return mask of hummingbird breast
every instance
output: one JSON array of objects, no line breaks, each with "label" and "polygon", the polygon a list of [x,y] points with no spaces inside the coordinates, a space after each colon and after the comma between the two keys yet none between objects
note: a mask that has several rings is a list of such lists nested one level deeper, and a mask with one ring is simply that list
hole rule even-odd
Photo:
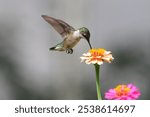
[{"label": "hummingbird breast", "polygon": [[73,35],[69,35],[64,41],[64,48],[68,48],[71,49],[79,42],[81,38],[79,37],[74,37]]}]

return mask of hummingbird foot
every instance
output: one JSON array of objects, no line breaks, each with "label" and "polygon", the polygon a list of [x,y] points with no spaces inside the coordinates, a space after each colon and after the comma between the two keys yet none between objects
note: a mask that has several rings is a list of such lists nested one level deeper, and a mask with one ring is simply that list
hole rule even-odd
[{"label": "hummingbird foot", "polygon": [[73,53],[73,49],[66,49],[66,53],[68,54],[72,54]]}]

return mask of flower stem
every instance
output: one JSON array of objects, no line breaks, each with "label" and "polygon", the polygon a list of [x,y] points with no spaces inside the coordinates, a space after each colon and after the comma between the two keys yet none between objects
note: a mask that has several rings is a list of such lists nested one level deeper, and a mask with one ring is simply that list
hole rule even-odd
[{"label": "flower stem", "polygon": [[99,74],[100,66],[97,64],[93,65],[95,66],[96,76],[96,82],[97,96],[98,100],[102,100],[101,92],[99,78]]}]

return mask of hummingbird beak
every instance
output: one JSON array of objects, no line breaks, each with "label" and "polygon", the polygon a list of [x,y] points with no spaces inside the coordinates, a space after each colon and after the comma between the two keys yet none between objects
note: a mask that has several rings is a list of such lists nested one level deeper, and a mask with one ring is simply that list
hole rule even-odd
[{"label": "hummingbird beak", "polygon": [[87,40],[90,47],[91,50],[92,48],[91,44],[89,40]]},{"label": "hummingbird beak", "polygon": [[87,40],[88,43],[90,47],[91,50],[92,48],[89,38],[87,38],[81,35],[82,38],[86,40]]}]

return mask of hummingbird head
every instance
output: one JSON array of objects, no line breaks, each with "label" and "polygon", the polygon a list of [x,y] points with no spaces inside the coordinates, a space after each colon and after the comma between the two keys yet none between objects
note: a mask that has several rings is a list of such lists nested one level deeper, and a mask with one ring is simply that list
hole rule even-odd
[{"label": "hummingbird head", "polygon": [[80,28],[79,30],[82,38],[86,39],[91,49],[92,49],[92,47],[90,43],[90,33],[88,29],[84,27]]}]

